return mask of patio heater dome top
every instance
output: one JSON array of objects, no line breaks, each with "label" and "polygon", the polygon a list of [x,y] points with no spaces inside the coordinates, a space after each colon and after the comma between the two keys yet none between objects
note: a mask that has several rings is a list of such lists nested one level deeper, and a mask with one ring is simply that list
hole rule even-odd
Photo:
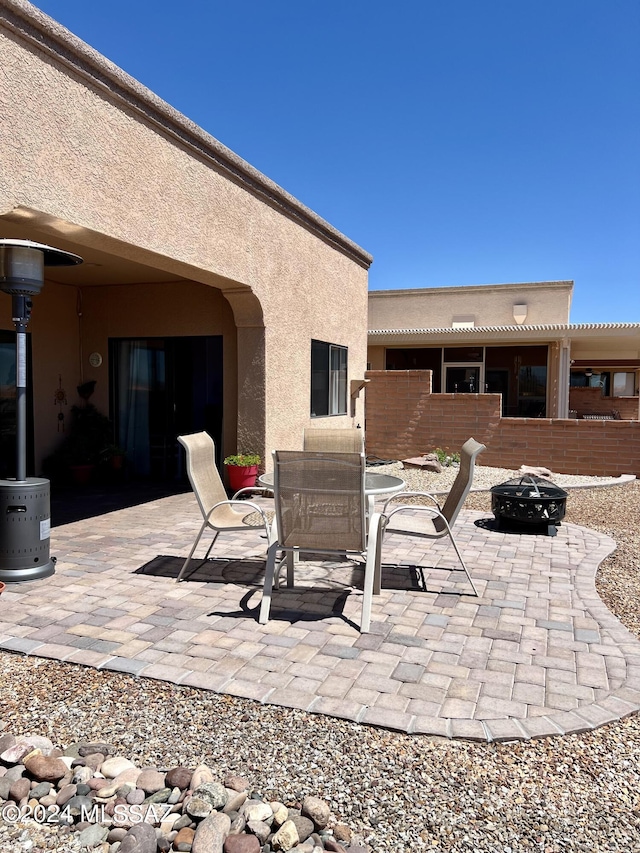
[{"label": "patio heater dome top", "polygon": [[82,259],[74,254],[32,241],[1,238],[0,243],[0,290],[13,296],[31,297],[40,293],[44,283],[44,266],[70,266],[82,263]]},{"label": "patio heater dome top", "polygon": [[0,251],[4,254],[4,250],[8,248],[17,248],[36,249],[41,251],[44,257],[44,266],[71,266],[83,263],[83,259],[75,254],[33,241],[9,238],[0,238]]}]

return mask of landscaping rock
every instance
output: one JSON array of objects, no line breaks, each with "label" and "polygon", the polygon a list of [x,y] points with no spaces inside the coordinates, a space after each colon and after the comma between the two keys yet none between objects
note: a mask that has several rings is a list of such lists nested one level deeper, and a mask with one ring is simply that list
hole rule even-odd
[{"label": "landscaping rock", "polygon": [[204,819],[196,831],[192,846],[192,853],[223,853],[223,845],[229,833],[231,822],[227,814],[217,812]]}]

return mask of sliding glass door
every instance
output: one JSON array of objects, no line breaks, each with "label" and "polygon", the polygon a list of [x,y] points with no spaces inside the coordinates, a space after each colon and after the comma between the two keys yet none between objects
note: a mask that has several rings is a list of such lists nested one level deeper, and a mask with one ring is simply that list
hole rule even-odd
[{"label": "sliding glass door", "polygon": [[205,430],[213,437],[219,458],[222,432],[222,336],[217,336],[160,338],[116,339],[110,340],[112,414],[115,424],[117,441],[125,451],[129,467],[134,476],[159,480],[184,479],[182,455],[176,438],[180,434]]}]

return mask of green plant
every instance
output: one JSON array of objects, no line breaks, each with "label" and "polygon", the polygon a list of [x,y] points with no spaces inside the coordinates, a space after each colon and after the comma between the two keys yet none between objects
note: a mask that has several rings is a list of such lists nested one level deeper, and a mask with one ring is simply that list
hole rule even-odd
[{"label": "green plant", "polygon": [[443,467],[448,467],[455,464],[459,464],[460,460],[460,454],[456,452],[450,452],[448,448],[442,448],[438,447],[433,451],[437,457],[438,460]]},{"label": "green plant", "polygon": [[247,467],[260,465],[261,461],[261,457],[256,454],[247,454],[241,453],[228,456],[224,459],[224,464],[232,466]]},{"label": "green plant", "polygon": [[108,444],[104,449],[100,455],[106,459],[110,459],[114,457],[123,456],[125,455],[125,450],[120,446],[116,444]]}]

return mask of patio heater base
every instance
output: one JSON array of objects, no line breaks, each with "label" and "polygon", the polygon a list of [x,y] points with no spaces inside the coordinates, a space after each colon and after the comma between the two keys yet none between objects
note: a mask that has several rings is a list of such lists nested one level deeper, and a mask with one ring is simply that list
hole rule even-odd
[{"label": "patio heater base", "polygon": [[13,583],[42,579],[51,575],[55,572],[55,558],[50,558],[50,480],[38,478],[28,478],[24,480],[0,480],[0,582]]}]

